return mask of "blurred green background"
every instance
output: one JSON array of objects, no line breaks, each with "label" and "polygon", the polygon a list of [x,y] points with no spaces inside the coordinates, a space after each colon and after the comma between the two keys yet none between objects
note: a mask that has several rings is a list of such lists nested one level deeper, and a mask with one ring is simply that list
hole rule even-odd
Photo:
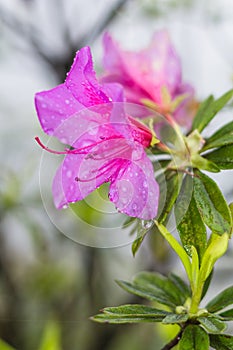
[{"label": "blurred green background", "polygon": [[[150,233],[135,259],[131,254],[129,230],[121,230],[124,218],[110,207],[106,200],[106,188],[102,189],[87,200],[77,204],[71,213],[64,211],[57,213],[52,206],[49,178],[53,175],[51,170],[40,164],[42,150],[34,143],[34,135],[40,135],[45,141],[45,136],[40,129],[33,103],[35,92],[51,88],[63,81],[77,50],[86,45],[91,45],[97,71],[101,73],[101,35],[107,29],[127,49],[138,49],[147,45],[155,30],[167,28],[182,60],[184,79],[194,84],[199,100],[212,93],[219,95],[233,86],[233,4],[231,0],[120,0],[68,0],[0,0],[0,141],[0,310],[0,350],[126,350],[158,349],[177,331],[173,328],[150,325],[111,326],[92,323],[88,318],[104,306],[141,301],[120,290],[115,283],[114,279],[129,279],[138,271],[146,269],[159,271],[165,273],[172,270],[182,276],[183,272],[179,264],[158,235]],[[232,248],[218,266],[211,293],[233,281]],[[228,171],[221,175],[215,175],[229,202],[233,197],[232,172]],[[226,109],[209,128],[208,132],[232,119],[232,110]],[[39,172],[41,177],[42,202],[39,182]],[[102,205],[101,210],[96,210],[96,205]]]}]

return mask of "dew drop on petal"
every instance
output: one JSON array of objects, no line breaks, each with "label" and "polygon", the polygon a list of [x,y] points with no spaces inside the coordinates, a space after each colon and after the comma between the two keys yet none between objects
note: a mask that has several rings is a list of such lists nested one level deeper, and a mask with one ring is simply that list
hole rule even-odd
[{"label": "dew drop on petal", "polygon": [[71,178],[72,176],[72,171],[70,170],[68,170],[66,174],[68,178]]}]

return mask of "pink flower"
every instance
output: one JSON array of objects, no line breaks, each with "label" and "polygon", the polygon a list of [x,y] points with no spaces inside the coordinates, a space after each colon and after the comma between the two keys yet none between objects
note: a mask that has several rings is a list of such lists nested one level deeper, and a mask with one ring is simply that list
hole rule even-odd
[{"label": "pink flower", "polygon": [[148,220],[154,218],[157,213],[159,193],[159,188],[154,176],[152,163],[146,154],[145,148],[149,147],[152,137],[150,130],[126,114],[124,110],[122,87],[117,84],[99,84],[95,75],[90,49],[86,47],[77,52],[73,65],[64,83],[48,91],[37,93],[35,99],[36,108],[42,128],[47,134],[55,136],[62,142],[72,147],[62,152],[52,151],[43,145],[37,137],[38,143],[48,151],[58,154],[65,154],[65,158],[56,173],[52,188],[55,206],[61,208],[72,202],[80,201],[105,182],[110,182],[109,197],[120,211],[130,216]]},{"label": "pink flower", "polygon": [[107,32],[104,37],[104,57],[103,62],[106,72],[102,80],[105,82],[118,82],[124,86],[127,101],[131,102],[143,104],[150,100],[153,104],[149,103],[149,105],[154,105],[161,114],[171,113],[179,124],[189,127],[194,113],[192,109],[194,102],[193,98],[194,90],[190,85],[182,81],[181,66],[180,60],[174,48],[171,43],[168,33],[164,30],[155,33],[149,47],[138,52],[130,52],[121,50],[117,42],[115,42]]}]

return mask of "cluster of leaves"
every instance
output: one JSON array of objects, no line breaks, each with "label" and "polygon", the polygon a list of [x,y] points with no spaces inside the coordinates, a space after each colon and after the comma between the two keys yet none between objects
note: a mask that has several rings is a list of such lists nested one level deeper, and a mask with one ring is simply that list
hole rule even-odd
[{"label": "cluster of leaves", "polygon": [[[161,322],[165,324],[178,324],[181,330],[169,348],[171,348],[179,342],[180,349],[209,349],[209,345],[218,350],[233,349],[233,336],[221,334],[226,328],[226,322],[233,320],[233,309],[223,311],[226,307],[233,304],[233,287],[229,287],[218,295],[206,305],[205,309],[200,309],[199,305],[209,286],[215,262],[226,252],[228,241],[232,233],[233,204],[228,205],[216,182],[202,171],[218,172],[225,169],[233,169],[233,122],[229,123],[204,140],[200,134],[217,114],[231,99],[233,95],[233,89],[217,99],[210,95],[200,106],[195,117],[189,134],[183,137],[184,143],[188,150],[190,157],[187,162],[176,162],[183,165],[175,168],[172,158],[163,162],[164,172],[157,177],[161,192],[166,194],[164,199],[160,206],[157,220],[153,222],[127,221],[133,225],[132,233],[137,231],[137,237],[132,246],[133,255],[137,252],[144,238],[154,224],[157,231],[160,231],[170,245],[180,257],[185,269],[190,283],[190,287],[178,277],[172,274],[167,278],[158,274],[144,272],[136,276],[132,283],[116,281],[126,291],[154,302],[156,307],[137,305],[127,305],[105,308],[102,313],[92,318],[96,322],[120,323]],[[182,246],[166,229],[166,224],[173,210]],[[155,146],[154,153],[158,154],[160,150]],[[208,229],[212,233],[208,239]]]},{"label": "cluster of leaves", "polygon": [[209,349],[209,345],[218,350],[230,350],[233,346],[233,336],[220,334],[226,329],[226,321],[233,321],[233,309],[222,311],[228,306],[233,304],[233,286],[226,289],[219,294],[207,304],[205,308],[200,310],[197,315],[190,315],[188,312],[190,302],[192,295],[190,288],[182,279],[174,274],[165,277],[157,273],[141,272],[134,277],[133,282],[117,281],[118,285],[126,291],[133,294],[144,298],[150,301],[156,306],[140,305],[135,304],[104,308],[102,313],[97,315],[92,318],[93,320],[101,323],[122,324],[130,323],[161,322],[164,324],[177,324],[182,328],[177,337],[177,343],[180,339],[180,350],[190,349],[205,350]]}]

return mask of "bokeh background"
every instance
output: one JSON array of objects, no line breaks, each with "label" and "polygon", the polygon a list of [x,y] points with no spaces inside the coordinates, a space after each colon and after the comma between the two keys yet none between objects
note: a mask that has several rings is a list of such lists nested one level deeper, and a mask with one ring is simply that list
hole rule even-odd
[{"label": "bokeh background", "polygon": [[[158,235],[149,234],[135,259],[131,254],[129,230],[121,230],[122,218],[112,208],[106,207],[106,190],[102,189],[92,197],[75,207],[75,217],[70,222],[70,213],[65,210],[56,214],[53,208],[49,184],[45,179],[51,177],[52,170],[41,161],[42,151],[34,141],[35,134],[45,139],[39,125],[34,108],[34,92],[51,88],[63,81],[77,50],[86,45],[91,45],[97,71],[101,74],[102,33],[107,30],[127,49],[138,49],[147,46],[155,30],[167,28],[182,61],[184,79],[194,85],[198,99],[201,100],[210,94],[220,95],[233,86],[233,0],[49,0],[0,0],[0,210],[0,339],[0,350],[125,350],[158,349],[177,331],[173,328],[150,325],[110,326],[94,324],[88,318],[104,306],[141,301],[120,290],[114,279],[130,279],[138,271],[146,269],[159,271],[165,273],[172,270],[182,276],[184,271]],[[210,291],[209,298],[218,290],[233,283],[233,260],[231,247],[216,269],[213,286]],[[227,171],[223,174],[214,176],[230,202],[233,198],[232,171]],[[207,129],[206,134],[210,133],[218,126],[232,120],[232,108],[227,107]],[[109,215],[104,215],[99,209],[101,199]]]}]

